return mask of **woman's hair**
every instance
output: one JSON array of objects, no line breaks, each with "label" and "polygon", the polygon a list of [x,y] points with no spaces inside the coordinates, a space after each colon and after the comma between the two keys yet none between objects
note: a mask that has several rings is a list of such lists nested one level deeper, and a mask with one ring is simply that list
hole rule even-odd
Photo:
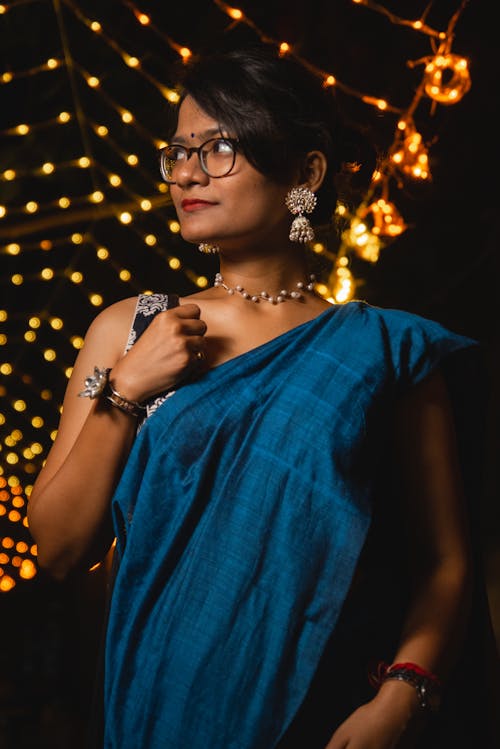
[{"label": "woman's hair", "polygon": [[203,111],[218,122],[223,130],[238,138],[240,149],[247,159],[258,171],[277,182],[286,182],[304,163],[304,157],[309,151],[318,150],[326,154],[328,169],[323,183],[317,194],[318,202],[313,217],[316,224],[328,223],[332,218],[337,198],[336,175],[341,171],[343,162],[360,160],[355,155],[343,152],[347,141],[352,144],[352,136],[346,141],[346,130],[339,114],[335,97],[331,90],[326,90],[317,76],[291,57],[281,56],[269,45],[262,44],[231,51],[204,56],[185,66],[179,81],[181,88],[181,102],[188,95],[194,99]]}]

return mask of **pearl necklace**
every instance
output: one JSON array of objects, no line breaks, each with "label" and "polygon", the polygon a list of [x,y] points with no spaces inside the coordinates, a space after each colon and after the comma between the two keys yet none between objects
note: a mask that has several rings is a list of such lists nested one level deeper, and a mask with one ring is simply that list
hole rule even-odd
[{"label": "pearl necklace", "polygon": [[304,290],[310,292],[314,290],[315,275],[310,275],[307,283],[301,281],[296,284],[296,290],[289,291],[285,290],[281,290],[276,296],[270,295],[267,291],[262,291],[258,294],[251,294],[245,290],[242,286],[238,285],[234,288],[230,287],[225,283],[222,275],[217,272],[214,282],[214,287],[223,287],[229,295],[234,295],[235,292],[239,293],[242,297],[251,301],[257,303],[261,300],[267,301],[273,304],[284,302],[287,298],[296,299],[302,299]]}]

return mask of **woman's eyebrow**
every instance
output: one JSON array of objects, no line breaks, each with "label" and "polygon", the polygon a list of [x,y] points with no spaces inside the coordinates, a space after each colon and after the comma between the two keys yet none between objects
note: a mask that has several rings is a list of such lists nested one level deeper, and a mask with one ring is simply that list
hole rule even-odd
[{"label": "woman's eyebrow", "polygon": [[[214,127],[197,134],[201,141],[216,135],[220,135],[222,138],[222,132],[220,127]],[[191,137],[187,137],[180,135],[175,134],[171,139],[171,143],[185,144],[191,141],[195,136],[195,134],[191,134]]]}]

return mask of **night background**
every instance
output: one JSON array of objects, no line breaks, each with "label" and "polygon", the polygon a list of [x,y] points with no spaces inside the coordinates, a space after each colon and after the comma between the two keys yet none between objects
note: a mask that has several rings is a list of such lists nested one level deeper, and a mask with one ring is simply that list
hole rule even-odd
[{"label": "night background", "polygon": [[[22,749],[29,746],[76,749],[82,746],[101,632],[108,564],[66,583],[51,582],[37,569],[36,552],[25,518],[30,489],[54,438],[68,376],[88,325],[103,306],[144,291],[174,291],[184,296],[212,283],[216,268],[213,260],[182,241],[165,186],[159,180],[157,150],[162,144],[177,67],[186,47],[194,55],[262,40],[278,46],[283,42],[319,75],[338,79],[332,90],[348,119],[376,148],[382,161],[393,145],[399,114],[408,109],[422,81],[426,61],[436,55],[440,39],[403,22],[424,19],[430,31],[445,31],[458,10],[450,52],[467,59],[472,85],[459,101],[442,103],[422,95],[412,116],[427,148],[431,179],[413,179],[405,175],[388,181],[390,199],[407,228],[382,248],[376,263],[347,251],[351,294],[372,304],[413,311],[481,342],[485,365],[485,390],[477,400],[487,404],[482,472],[478,477],[479,534],[495,633],[500,644],[500,517],[498,456],[500,452],[500,343],[498,334],[500,274],[497,232],[499,155],[496,134],[499,78],[496,31],[487,2],[469,1],[354,3],[350,0],[241,2],[232,6],[209,0],[171,3],[166,0],[53,0],[15,0],[0,5],[0,627],[0,749]],[[332,295],[336,264],[343,251],[337,235],[324,235],[314,254],[326,296]],[[231,6],[243,11],[241,19],[231,18]],[[381,98],[391,105],[384,110],[373,104]]]}]

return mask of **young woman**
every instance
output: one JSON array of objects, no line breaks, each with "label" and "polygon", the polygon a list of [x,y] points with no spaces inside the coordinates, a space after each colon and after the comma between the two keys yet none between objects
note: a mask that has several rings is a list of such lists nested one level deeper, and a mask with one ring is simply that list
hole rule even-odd
[{"label": "young woman", "polygon": [[[116,536],[118,568],[111,602],[106,644],[104,748],[109,749],[262,749],[300,747],[311,749],[384,749],[418,745],[460,652],[469,614],[471,591],[470,551],[451,410],[441,364],[475,345],[435,323],[405,312],[375,308],[360,301],[334,306],[315,294],[304,248],[311,235],[308,213],[321,224],[331,216],[335,205],[335,175],[342,160],[340,131],[331,96],[303,67],[262,47],[204,58],[187,69],[177,122],[160,160],[186,241],[219,253],[220,272],[211,288],[178,300],[174,294],[126,299],[100,312],[90,327],[69,382],[57,439],[35,484],[29,507],[30,529],[38,545],[39,564],[60,579],[103,558]],[[378,690],[369,684],[368,669],[379,660],[388,662],[378,668]]]}]

